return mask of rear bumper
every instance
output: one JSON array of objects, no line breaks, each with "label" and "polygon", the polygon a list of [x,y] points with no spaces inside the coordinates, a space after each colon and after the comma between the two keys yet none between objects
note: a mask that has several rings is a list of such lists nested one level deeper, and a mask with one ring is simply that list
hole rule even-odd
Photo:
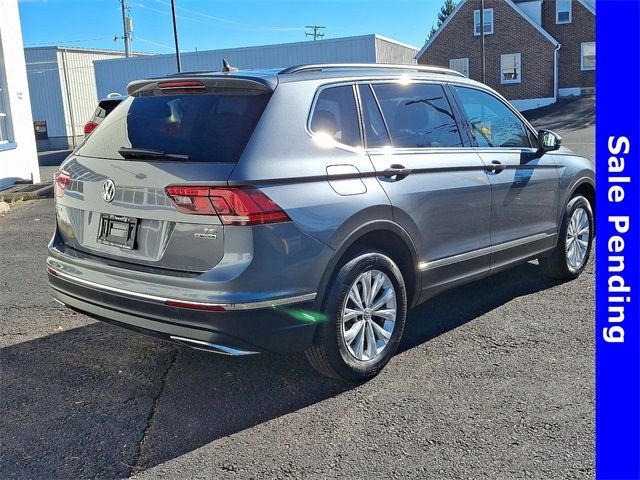
[{"label": "rear bumper", "polygon": [[126,291],[122,289],[98,284],[74,277],[49,266],[48,270],[49,282],[55,298],[70,308],[88,315],[96,319],[159,338],[203,349],[235,355],[266,351],[280,353],[304,350],[311,345],[320,315],[311,310],[314,294],[310,295],[247,303],[227,304],[199,304],[187,301],[186,307],[167,305],[165,298]]}]

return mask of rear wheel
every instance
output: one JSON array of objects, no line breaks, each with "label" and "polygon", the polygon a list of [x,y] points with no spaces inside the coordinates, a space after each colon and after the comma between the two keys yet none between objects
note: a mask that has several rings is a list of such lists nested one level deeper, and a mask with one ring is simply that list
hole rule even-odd
[{"label": "rear wheel", "polygon": [[385,366],[396,351],[403,332],[406,318],[407,302],[406,289],[402,275],[396,264],[384,254],[374,251],[365,251],[358,254],[342,266],[328,290],[325,305],[326,320],[321,326],[316,342],[305,354],[314,368],[324,375],[354,382],[367,380],[375,376]]},{"label": "rear wheel", "polygon": [[594,221],[591,207],[587,199],[580,195],[576,195],[568,203],[565,210],[556,248],[548,257],[540,258],[539,261],[544,273],[551,278],[562,279],[572,279],[578,277],[585,267],[589,258],[593,241]]}]

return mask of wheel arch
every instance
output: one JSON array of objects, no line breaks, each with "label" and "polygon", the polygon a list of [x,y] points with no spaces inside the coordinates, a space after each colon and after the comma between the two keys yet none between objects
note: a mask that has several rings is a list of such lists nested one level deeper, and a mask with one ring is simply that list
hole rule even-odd
[{"label": "wheel arch", "polygon": [[[595,181],[590,177],[581,177],[573,184],[564,203],[566,205],[575,195],[579,194],[585,197],[590,204],[594,220],[594,233],[595,235],[596,201]],[[559,221],[562,222],[562,216]],[[561,212],[565,212],[563,208]]]},{"label": "wheel arch", "polygon": [[320,282],[314,308],[320,311],[324,306],[324,300],[325,294],[331,282],[335,277],[339,268],[354,251],[360,248],[371,248],[379,250],[389,256],[399,267],[403,275],[407,289],[408,305],[413,306],[419,297],[421,286],[418,264],[418,256],[416,248],[408,233],[400,226],[392,221],[384,220],[368,222],[354,231],[340,244],[326,268]]}]

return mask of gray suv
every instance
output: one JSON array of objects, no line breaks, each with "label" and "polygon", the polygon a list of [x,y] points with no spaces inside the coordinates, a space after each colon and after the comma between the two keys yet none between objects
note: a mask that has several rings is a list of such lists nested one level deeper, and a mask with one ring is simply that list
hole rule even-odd
[{"label": "gray suv", "polygon": [[313,366],[323,374],[358,382],[375,376],[395,353],[402,336],[408,309],[449,288],[537,258],[543,271],[556,278],[577,278],[588,260],[594,232],[594,173],[592,163],[560,146],[560,138],[548,130],[537,131],[496,92],[451,70],[434,67],[382,65],[303,65],[280,70],[185,73],[130,83],[126,98],[62,165],[55,179],[57,228],[49,247],[48,274],[54,297],[68,307],[107,322],[198,349],[232,355],[272,352],[304,351]]}]

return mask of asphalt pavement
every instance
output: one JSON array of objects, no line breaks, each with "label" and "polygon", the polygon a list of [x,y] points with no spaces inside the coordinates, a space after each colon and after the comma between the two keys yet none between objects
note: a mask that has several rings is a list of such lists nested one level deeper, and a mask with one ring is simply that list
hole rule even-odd
[{"label": "asphalt pavement", "polygon": [[[66,310],[50,299],[45,272],[46,245],[54,228],[52,199],[19,203],[0,222],[0,478],[78,479],[85,478],[266,478],[594,478],[594,268],[592,259],[580,279],[562,284],[545,279],[535,261],[441,295],[410,312],[406,333],[399,352],[379,376],[364,385],[350,386],[317,376],[301,354],[263,355],[235,358],[194,351],[125,331]],[[560,131],[593,155],[587,125],[580,129]]]}]

